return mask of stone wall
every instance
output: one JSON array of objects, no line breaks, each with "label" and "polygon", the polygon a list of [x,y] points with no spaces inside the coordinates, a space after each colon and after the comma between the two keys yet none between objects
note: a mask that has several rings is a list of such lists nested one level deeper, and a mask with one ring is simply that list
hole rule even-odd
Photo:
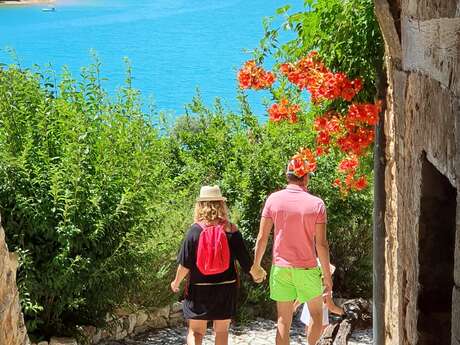
[{"label": "stone wall", "polygon": [[29,341],[24,323],[23,316],[20,308],[18,291],[16,285],[16,272],[18,264],[17,256],[13,253],[10,253],[5,242],[5,234],[1,224],[1,217],[0,220],[0,345],[24,345],[29,344]]},{"label": "stone wall", "polygon": [[179,326],[185,324],[182,311],[182,304],[178,302],[172,305],[147,311],[148,310],[129,310],[120,308],[115,310],[113,315],[106,315],[107,326],[103,328],[97,328],[93,326],[80,326],[80,332],[82,337],[80,342],[73,338],[51,337],[50,341],[42,341],[36,344],[31,345],[84,345],[110,342],[112,340],[122,340],[150,330]]},{"label": "stone wall", "polygon": [[[445,178],[456,193],[456,218],[453,228],[454,233],[452,247],[454,261],[451,268],[452,283],[449,288],[452,293],[451,340],[441,345],[460,344],[460,195],[460,98],[460,0],[374,0],[377,15],[386,43],[386,65],[388,81],[387,108],[385,115],[386,157],[385,181],[386,199],[385,228],[386,232],[385,255],[385,344],[435,344],[423,339],[420,299],[423,293],[423,271],[421,267],[425,254],[421,245],[421,229],[425,226],[421,212],[422,196],[422,172],[426,161]],[[433,262],[433,275],[437,268]]]}]

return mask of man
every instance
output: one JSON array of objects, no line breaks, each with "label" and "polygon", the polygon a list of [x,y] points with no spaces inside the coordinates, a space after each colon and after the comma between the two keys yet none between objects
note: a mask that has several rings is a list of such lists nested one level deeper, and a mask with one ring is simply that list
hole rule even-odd
[{"label": "man", "polygon": [[[324,294],[332,292],[332,280],[330,271],[329,252],[329,247],[326,234],[326,212],[324,202],[319,198],[309,194],[306,187],[308,183],[309,176],[308,161],[290,160],[286,175],[288,184],[285,189],[271,194],[268,198],[262,213],[259,232],[256,243],[254,263],[251,272],[257,282],[264,279],[266,274],[261,265],[271,230],[274,226],[273,260],[270,275],[270,297],[277,302],[277,311],[278,315],[276,345],[288,345],[292,316],[294,301],[306,302],[311,316],[311,329],[307,337],[309,345],[315,345],[320,337],[322,329],[322,296],[323,292],[322,279],[325,286]],[[321,278],[321,270],[317,265],[317,256],[323,268]]]}]

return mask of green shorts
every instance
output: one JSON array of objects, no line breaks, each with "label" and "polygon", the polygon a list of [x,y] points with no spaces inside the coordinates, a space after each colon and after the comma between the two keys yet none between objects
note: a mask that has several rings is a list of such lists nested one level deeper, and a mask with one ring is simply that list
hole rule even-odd
[{"label": "green shorts", "polygon": [[318,267],[309,269],[280,267],[272,265],[270,275],[270,298],[276,301],[281,302],[293,301],[298,300],[301,304],[321,295],[323,290],[321,269]]}]

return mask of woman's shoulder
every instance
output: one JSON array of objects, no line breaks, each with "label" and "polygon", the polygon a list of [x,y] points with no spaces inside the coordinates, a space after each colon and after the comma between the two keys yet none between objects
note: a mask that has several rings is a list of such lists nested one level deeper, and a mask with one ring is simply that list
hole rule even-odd
[{"label": "woman's shoulder", "polygon": [[202,230],[202,228],[198,223],[195,223],[191,224],[186,233],[186,237],[189,238],[193,238],[199,236]]}]

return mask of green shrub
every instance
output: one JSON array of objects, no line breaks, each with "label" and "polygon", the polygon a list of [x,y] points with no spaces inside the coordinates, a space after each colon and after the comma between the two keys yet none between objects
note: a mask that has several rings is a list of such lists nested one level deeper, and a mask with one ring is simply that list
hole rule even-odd
[{"label": "green shrub", "polygon": [[144,245],[146,236],[154,237],[155,228],[149,227],[149,204],[154,204],[155,199],[161,199],[161,184],[166,166],[162,157],[163,144],[156,131],[141,111],[137,92],[128,86],[120,90],[117,101],[111,102],[99,85],[98,63],[84,71],[82,81],[78,84],[65,71],[57,96],[53,87],[44,87],[45,82],[39,74],[20,70],[14,66],[0,71],[0,160],[0,210],[3,215],[9,244],[21,254],[21,267],[19,278],[24,307],[30,332],[38,329],[46,336],[57,332],[67,334],[77,324],[98,323],[109,310],[126,299],[130,291],[136,288],[141,278],[137,264],[145,259],[138,253]]},{"label": "green shrub", "polygon": [[[202,184],[219,184],[228,198],[233,221],[237,223],[252,249],[258,230],[260,212],[267,195],[285,185],[284,171],[287,159],[301,146],[311,146],[315,137],[311,131],[314,114],[306,111],[296,125],[262,123],[252,114],[244,96],[239,94],[241,108],[238,114],[224,110],[218,100],[212,108],[205,107],[198,95],[188,107],[188,114],[169,124],[162,123],[162,133],[152,125],[154,117],[143,113],[138,91],[131,88],[129,70],[126,85],[113,101],[100,86],[98,62],[83,71],[82,82],[77,82],[65,71],[59,85],[54,85],[44,76],[12,66],[0,70],[0,206],[9,245],[21,255],[21,266],[18,278],[22,302],[29,330],[39,335],[72,334],[78,324],[103,324],[105,314],[121,303],[134,303],[149,307],[163,305],[178,298],[168,291],[174,273],[176,254],[187,227],[192,223],[192,210],[196,196]],[[335,291],[347,295],[370,295],[371,194],[369,190],[343,200],[332,184],[338,157],[331,156],[318,161],[318,172],[311,182],[310,190],[325,199],[328,208],[332,258],[338,268]],[[270,310],[266,285],[256,286],[246,279],[243,283],[242,300],[244,306],[241,317],[253,315],[249,311],[256,305],[255,313]]]}]

